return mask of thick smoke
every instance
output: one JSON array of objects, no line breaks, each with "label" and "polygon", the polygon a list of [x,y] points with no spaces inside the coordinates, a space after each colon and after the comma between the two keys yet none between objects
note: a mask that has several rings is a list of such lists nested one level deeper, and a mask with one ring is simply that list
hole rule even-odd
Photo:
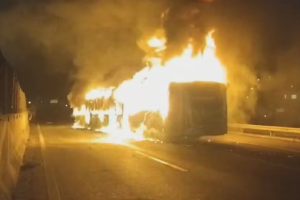
[{"label": "thick smoke", "polygon": [[[41,73],[66,73],[71,74],[71,78],[74,82],[70,98],[73,103],[82,98],[82,94],[88,89],[95,86],[113,86],[130,77],[143,66],[142,59],[145,53],[138,48],[137,41],[145,35],[151,33],[161,25],[161,13],[167,8],[163,2],[147,0],[142,1],[138,0],[91,0],[89,1],[46,1],[39,3],[32,1],[22,4],[15,5],[11,9],[1,13],[0,20],[0,26],[6,28],[1,28],[0,35],[2,48],[6,55],[13,65],[19,67],[20,71],[25,70],[39,71]],[[56,84],[54,79],[50,83],[44,84],[44,89],[46,85]]]},{"label": "thick smoke", "polygon": [[296,27],[299,22],[299,14],[298,10],[300,4],[295,1],[288,1],[282,4],[282,1],[244,1],[232,0],[230,1],[216,1],[213,12],[213,16],[210,17],[214,22],[217,28],[216,36],[216,40],[219,56],[228,69],[228,74],[230,85],[228,89],[229,122],[247,122],[255,113],[258,98],[261,93],[259,90],[268,90],[279,91],[284,87],[285,83],[298,79],[294,76],[300,72],[297,66],[299,62],[296,58],[299,53],[299,40],[296,35],[300,32]]},{"label": "thick smoke", "polygon": [[215,29],[214,37],[217,45],[217,54],[223,63],[227,68],[229,85],[228,90],[228,111],[229,121],[233,123],[246,123],[255,113],[256,105],[258,96],[257,92],[260,88],[261,80],[264,80],[263,85],[267,85],[265,80],[272,76],[273,81],[269,81],[269,89],[280,89],[287,81],[292,79],[296,80],[295,75],[300,70],[296,67],[299,62],[297,59],[297,53],[300,53],[299,48],[295,48],[299,42],[297,38],[299,31],[296,24],[299,23],[299,14],[298,10],[300,4],[295,1],[289,1],[282,5],[282,2],[278,0],[254,1],[226,0],[217,0],[215,1],[188,1],[178,1],[172,5],[165,23],[166,33],[168,40],[167,58],[181,51],[185,46],[188,40],[192,41],[196,51],[203,48],[205,34],[211,29]]},{"label": "thick smoke", "polygon": [[[40,4],[35,3],[19,4],[1,15],[0,25],[7,28],[0,30],[0,38],[5,51],[12,62],[17,66],[25,65],[23,69],[35,71],[41,68],[40,73],[47,71],[71,74],[71,78],[74,82],[69,98],[72,104],[81,104],[85,91],[93,87],[117,85],[124,80],[130,77],[144,66],[142,59],[145,53],[137,47],[137,41],[146,39],[153,34],[155,30],[163,30],[168,42],[165,57],[167,59],[181,52],[186,46],[188,42],[192,42],[196,52],[202,49],[205,44],[205,36],[211,29],[216,27],[217,46],[220,47],[220,54],[228,68],[231,85],[229,89],[229,118],[235,120],[246,120],[248,112],[252,112],[255,105],[255,99],[245,105],[247,91],[255,78],[245,60],[239,60],[235,59],[241,47],[232,43],[241,41],[230,38],[238,34],[234,31],[223,30],[221,20],[217,18],[218,14],[214,7],[218,6],[211,2],[191,0],[187,1],[178,0],[174,1],[129,0],[95,0],[93,1],[46,1]],[[48,85],[55,84],[54,77]],[[229,38],[230,44],[223,43]],[[228,56],[223,52],[231,52]]]},{"label": "thick smoke", "polygon": [[[21,3],[11,5],[0,13],[0,45],[5,55],[11,63],[26,75],[25,79],[35,82],[27,85],[31,88],[35,88],[35,92],[45,91],[55,94],[55,88],[64,86],[59,85],[62,81],[57,80],[58,75],[69,74],[69,79],[74,82],[70,97],[72,104],[82,100],[82,95],[88,89],[95,86],[108,86],[117,85],[124,80],[130,77],[144,66],[143,59],[145,54],[138,46],[138,42],[148,38],[158,30],[167,36],[167,50],[165,54],[165,60],[181,52],[188,42],[192,42],[196,51],[201,50],[204,45],[204,38],[208,31],[215,29],[214,37],[216,41],[218,57],[227,68],[230,85],[228,89],[229,118],[231,122],[246,122],[254,112],[256,104],[256,91],[251,89],[257,87],[257,75],[269,76],[270,71],[279,82],[271,87],[277,86],[286,81],[288,76],[282,76],[282,72],[285,67],[298,65],[297,57],[299,50],[293,46],[299,31],[293,29],[298,22],[299,16],[296,3],[285,3],[283,7],[280,0],[255,1],[225,0],[164,0],[160,1],[148,0],[67,0],[63,1],[49,0],[40,1],[28,0]],[[49,79],[43,79],[43,74],[51,75]],[[293,70],[289,70],[293,74],[298,74]]]},{"label": "thick smoke", "polygon": [[244,26],[238,27],[239,21],[232,12],[231,3],[227,4],[223,1],[189,1],[189,4],[182,1],[178,1],[177,4],[173,4],[168,13],[164,24],[168,41],[167,48],[166,59],[177,54],[181,53],[186,46],[188,42],[192,42],[194,47],[195,53],[201,50],[205,47],[205,37],[210,30],[215,30],[213,37],[215,38],[217,47],[217,55],[220,59],[223,65],[227,67],[229,85],[228,90],[228,115],[230,123],[242,123],[247,122],[254,113],[257,99],[255,90],[251,89],[256,87],[257,83],[256,74],[253,65],[259,57],[256,52],[257,46],[252,45],[257,41],[257,37],[249,22],[250,27]]}]

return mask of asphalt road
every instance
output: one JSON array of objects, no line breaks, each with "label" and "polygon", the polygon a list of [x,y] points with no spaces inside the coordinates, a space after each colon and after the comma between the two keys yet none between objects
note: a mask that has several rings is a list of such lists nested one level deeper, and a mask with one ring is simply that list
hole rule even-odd
[{"label": "asphalt road", "polygon": [[[81,130],[73,130],[67,126],[32,126],[31,135],[25,155],[24,162],[18,184],[14,194],[14,199],[65,200],[158,200],[162,199],[171,200],[183,199],[190,200],[285,200],[291,199],[296,200],[300,199],[300,152],[294,148],[288,149],[288,142],[286,148],[276,148],[273,143],[262,139],[253,139],[230,136],[202,140],[196,143],[179,145],[149,142],[134,142],[127,144],[110,144],[103,135]],[[289,142],[290,146],[296,145]]]}]

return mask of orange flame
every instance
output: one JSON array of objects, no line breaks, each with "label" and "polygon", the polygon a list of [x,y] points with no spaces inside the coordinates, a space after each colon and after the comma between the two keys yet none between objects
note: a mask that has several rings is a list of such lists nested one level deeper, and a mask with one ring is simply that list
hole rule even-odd
[{"label": "orange flame", "polygon": [[[212,31],[206,36],[206,47],[203,52],[199,52],[197,55],[193,56],[193,49],[192,45],[188,45],[181,55],[173,58],[163,64],[162,59],[155,57],[149,59],[149,61],[152,65],[152,67],[146,67],[134,75],[132,79],[124,81],[123,83],[116,88],[114,92],[99,89],[93,90],[86,94],[86,99],[91,100],[104,97],[105,98],[113,97],[115,101],[123,103],[125,109],[123,115],[122,123],[123,125],[121,129],[117,120],[117,114],[114,108],[104,111],[97,111],[100,113],[105,113],[109,115],[109,125],[99,130],[122,138],[141,139],[145,128],[143,125],[133,133],[129,124],[128,118],[133,115],[142,111],[154,111],[159,113],[164,120],[167,117],[169,108],[168,101],[169,103],[169,84],[173,82],[183,82],[206,81],[223,83],[227,83],[226,76],[226,70],[219,60],[215,55],[215,50],[216,46],[212,37]],[[154,38],[148,41],[148,46],[160,49],[165,46],[165,39]],[[81,106],[81,110],[74,108],[74,116],[79,115],[84,115],[87,123],[90,119],[87,109]],[[102,116],[98,118],[102,121]]]}]

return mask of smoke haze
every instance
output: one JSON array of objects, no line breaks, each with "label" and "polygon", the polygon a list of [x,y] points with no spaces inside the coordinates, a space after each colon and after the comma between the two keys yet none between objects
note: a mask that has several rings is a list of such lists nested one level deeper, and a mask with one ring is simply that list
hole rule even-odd
[{"label": "smoke haze", "polygon": [[[300,51],[296,47],[298,30],[295,25],[300,19],[297,11],[299,6],[295,1],[291,0],[283,5],[280,0],[253,1],[225,0],[206,1],[202,0],[166,0],[162,1],[146,0],[70,0],[60,1],[52,0],[36,1],[32,0],[22,1],[11,1],[3,0],[5,6],[0,11],[0,46],[8,61],[19,70],[27,94],[43,93],[55,96],[59,91],[63,94],[70,90],[69,85],[72,84],[70,99],[74,103],[80,102],[85,91],[95,86],[115,86],[124,80],[129,78],[136,72],[144,67],[143,58],[146,54],[138,47],[138,42],[148,38],[158,30],[163,30],[167,38],[167,46],[166,59],[181,52],[191,38],[197,50],[203,48],[205,36],[209,30],[215,29],[214,37],[217,45],[217,55],[227,68],[230,85],[228,91],[229,116],[231,122],[246,122],[254,111],[257,97],[254,91],[249,96],[249,88],[257,86],[257,75],[271,73],[280,80],[284,81],[288,75],[297,73],[299,69],[286,66],[296,66],[298,61],[295,57]],[[283,68],[286,75],[282,76]]]},{"label": "smoke haze", "polygon": [[96,85],[105,87],[118,84],[125,79],[129,78],[143,66],[142,60],[144,53],[137,47],[137,40],[145,34],[153,32],[161,23],[160,16],[165,6],[160,2],[153,3],[149,0],[141,1],[135,0],[127,1],[121,0],[107,1],[69,1],[61,2],[51,1],[38,4],[29,3],[25,4],[18,4],[10,10],[1,13],[0,25],[5,28],[0,30],[1,45],[8,60],[22,72],[27,71],[33,68],[42,72],[47,70],[50,73],[67,73],[71,74],[70,78],[75,81],[72,91],[79,94],[85,90]]}]

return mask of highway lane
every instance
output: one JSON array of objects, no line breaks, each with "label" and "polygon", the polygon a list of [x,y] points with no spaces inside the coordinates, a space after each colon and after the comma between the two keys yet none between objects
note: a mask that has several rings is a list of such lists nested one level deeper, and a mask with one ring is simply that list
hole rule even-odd
[{"label": "highway lane", "polygon": [[[31,173],[21,171],[21,175],[27,173],[20,179],[14,199],[45,199],[50,194],[50,200],[59,199],[63,200],[84,199],[88,200],[109,199],[131,200],[166,199],[225,200],[238,199],[248,200],[285,199],[299,199],[300,169],[300,154],[253,145],[200,141],[196,143],[178,145],[149,142],[133,142],[127,145],[106,143],[103,135],[81,130],[73,130],[67,126],[41,126],[40,130],[34,127],[32,129],[32,140],[42,134],[44,139],[46,148],[44,152],[47,166],[43,163],[44,173],[38,167],[31,169]],[[34,180],[40,183],[33,184],[35,189],[25,186],[26,180]],[[38,155],[39,149],[34,147],[34,152]],[[41,162],[45,161],[37,155]],[[36,178],[44,175],[44,179]],[[51,193],[45,194],[46,189]]]}]

